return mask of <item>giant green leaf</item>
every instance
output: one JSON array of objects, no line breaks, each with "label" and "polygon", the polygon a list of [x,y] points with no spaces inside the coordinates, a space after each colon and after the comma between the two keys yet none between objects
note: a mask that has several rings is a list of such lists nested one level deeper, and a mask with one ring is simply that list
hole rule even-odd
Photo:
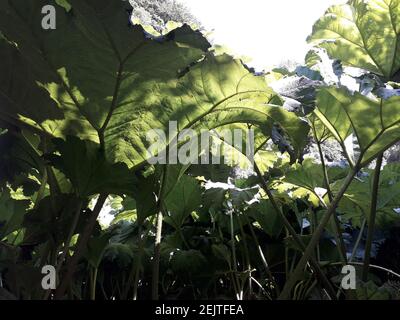
[{"label": "giant green leaf", "polygon": [[400,32],[400,0],[351,0],[346,4],[333,6],[328,9],[323,17],[316,22],[313,28],[313,32],[307,41],[326,49],[329,55],[336,59],[341,60],[344,64],[365,69],[390,79],[400,68],[400,44],[398,40]]},{"label": "giant green leaf", "polygon": [[396,96],[386,99],[373,100],[358,93],[351,95],[346,89],[328,88],[323,88],[318,92],[317,101],[316,115],[337,140],[343,145],[346,138],[353,132],[356,137],[361,150],[360,159],[360,165],[363,166],[367,164],[371,161],[378,155],[400,140],[400,97]]},{"label": "giant green leaf", "polygon": [[[0,42],[0,52],[2,63],[0,67],[0,116],[5,121],[20,123],[50,135],[63,138],[69,134],[101,144],[109,160],[126,162],[130,167],[141,166],[149,157],[147,150],[150,144],[145,133],[152,129],[159,129],[168,133],[169,121],[177,121],[179,131],[185,128],[208,129],[239,123],[252,124],[270,136],[273,127],[280,128],[284,136],[290,137],[293,149],[297,155],[304,144],[303,136],[308,132],[308,126],[294,115],[275,105],[281,100],[266,85],[263,77],[254,75],[239,61],[225,55],[215,57],[210,53],[203,59],[210,45],[201,33],[184,26],[158,37],[146,34],[141,26],[130,26],[126,12],[127,4],[118,0],[109,1],[71,0],[72,10],[67,11],[52,1],[0,0],[0,30],[4,37]],[[41,8],[46,4],[55,4],[57,11],[57,30],[42,30],[41,25]],[[174,139],[172,134],[167,141]]]},{"label": "giant green leaf", "polygon": [[[157,115],[152,116],[148,109],[157,105],[160,111],[163,107],[157,93],[162,89],[167,91],[175,84],[171,81],[177,77],[177,73],[202,57],[209,44],[201,34],[185,26],[175,30],[162,38],[150,39],[140,26],[131,26],[126,10],[130,8],[128,4],[119,0],[109,1],[104,0],[98,1],[70,1],[74,10],[67,12],[53,1],[12,1],[2,0],[0,8],[0,30],[9,41],[15,43],[15,46],[2,39],[1,91],[2,103],[1,111],[8,117],[16,117],[55,136],[77,135],[97,142],[105,136],[110,137],[105,131],[107,127],[124,126],[117,130],[122,134],[112,140],[122,142],[130,141],[125,132],[140,132],[145,126],[152,127],[152,121],[157,121]],[[43,30],[41,26],[42,17],[41,8],[49,3],[56,6],[57,30]],[[139,127],[135,131],[134,124],[128,120],[136,120]],[[114,149],[121,146],[117,143],[112,143]],[[140,140],[129,144],[140,144]],[[133,156],[137,153],[132,149]]]},{"label": "giant green leaf", "polygon": [[[254,130],[256,150],[275,134],[277,144],[286,138],[289,144],[280,151],[287,151],[295,157],[299,156],[302,149],[305,145],[305,138],[310,128],[294,114],[286,111],[281,107],[282,101],[266,84],[263,78],[249,73],[239,60],[233,60],[228,56],[224,55],[216,57],[207,57],[204,63],[196,65],[187,76],[181,83],[192,92],[200,92],[199,96],[191,97],[192,104],[200,103],[200,115],[189,123],[195,127],[217,128],[221,130],[227,127],[247,130],[249,125]],[[220,76],[225,73],[225,77]]]}]

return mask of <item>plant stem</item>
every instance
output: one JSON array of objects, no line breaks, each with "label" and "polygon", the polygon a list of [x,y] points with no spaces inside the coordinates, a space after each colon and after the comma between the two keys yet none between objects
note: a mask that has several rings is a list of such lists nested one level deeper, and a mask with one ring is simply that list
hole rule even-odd
[{"label": "plant stem", "polygon": [[69,233],[65,242],[64,249],[64,250],[61,256],[57,265],[57,274],[58,274],[64,261],[67,256],[69,249],[70,243],[74,234],[76,228],[78,223],[83,204],[83,201],[80,200],[77,207]]},{"label": "plant stem", "polygon": [[87,248],[87,244],[89,240],[95,226],[99,214],[108,196],[107,194],[100,194],[94,209],[87,223],[83,232],[79,237],[76,249],[73,255],[69,260],[66,267],[66,273],[60,285],[56,291],[55,298],[57,299],[61,299],[69,286],[72,279],[73,274],[74,274],[80,258],[81,258]]},{"label": "plant stem", "polygon": [[[260,181],[262,187],[266,193],[272,204],[274,209],[282,219],[283,222],[286,228],[293,238],[296,243],[301,249],[304,252],[306,249],[306,247],[282,211],[276,202],[274,197],[268,187],[256,163],[254,163],[254,168],[257,175]],[[311,255],[309,257],[310,264],[316,275],[324,286],[325,286],[329,295],[333,300],[336,294],[331,284],[321,269],[319,265]]]},{"label": "plant stem", "polygon": [[158,288],[159,280],[159,273],[160,257],[161,241],[163,222],[163,214],[161,210],[160,210],[157,215],[156,231],[156,235],[154,251],[153,267],[152,288],[152,299],[154,300],[158,300],[159,298]]},{"label": "plant stem", "polygon": [[[316,212],[311,209],[313,208],[310,208],[311,224],[311,234],[313,233],[318,223],[317,218]],[[318,244],[316,248],[315,256],[318,263],[321,261],[320,256],[320,245]]]},{"label": "plant stem", "polygon": [[273,276],[268,263],[263,252],[261,247],[256,236],[254,229],[251,223],[246,215],[244,215],[247,223],[248,223],[253,240],[254,241],[256,245],[262,262],[269,277],[275,288],[277,294],[278,296],[280,292],[279,287],[276,282]]},{"label": "plant stem", "polygon": [[291,291],[297,282],[301,277],[304,269],[306,265],[309,260],[311,261],[313,253],[316,247],[319,242],[321,236],[332,215],[335,211],[338,204],[347,189],[353,180],[354,176],[356,175],[359,170],[359,163],[354,168],[348,175],[345,180],[341,188],[336,196],[331,203],[327,211],[322,218],[320,223],[313,235],[311,239],[309,244],[305,250],[292,275],[288,281],[286,282],[281,294],[278,298],[280,300],[285,300],[289,299]]},{"label": "plant stem", "polygon": [[[140,266],[142,262],[144,235],[142,237],[142,232],[143,224],[144,223],[140,222],[138,231],[139,237],[139,242],[138,246],[139,248],[139,252],[138,261],[136,267],[133,268],[132,272],[134,272],[134,276],[133,295],[133,300],[137,300],[138,292],[138,288],[140,272]],[[128,293],[128,288],[126,291],[125,297],[126,297]],[[129,277],[129,283],[131,279],[131,274]]]},{"label": "plant stem", "polygon": [[155,240],[153,261],[152,288],[152,300],[159,300],[159,292],[158,288],[159,284],[159,275],[161,242],[163,222],[163,209],[164,211],[163,205],[164,189],[166,184],[167,176],[168,165],[165,165],[163,169],[159,194],[158,199],[158,209],[156,227],[156,236]]},{"label": "plant stem", "polygon": [[[60,271],[63,263],[67,256],[70,247],[70,243],[77,225],[78,223],[83,204],[83,200],[80,200],[78,204],[69,233],[66,240],[65,239],[64,249],[57,263],[56,272],[57,277],[59,277]],[[48,299],[51,292],[51,290],[47,290],[45,296],[44,295],[44,300]]]},{"label": "plant stem", "polygon": [[269,294],[257,280],[253,277],[252,278],[253,282],[257,284],[257,285],[261,290],[269,299],[270,300],[272,300],[272,298]]},{"label": "plant stem", "polygon": [[47,264],[47,260],[49,256],[49,254],[51,250],[51,240],[48,240],[45,245],[43,249],[43,254],[42,252],[39,264],[40,268]]},{"label": "plant stem", "polygon": [[128,281],[128,285],[125,288],[122,295],[122,299],[126,301],[129,291],[130,287],[129,284],[133,282],[133,300],[137,300],[137,292],[138,284],[136,281],[140,272],[140,267],[142,255],[142,227],[143,223],[142,221],[138,221],[138,234],[139,238],[138,245],[138,263],[136,264],[132,261],[132,267],[129,273],[127,283]]},{"label": "plant stem", "polygon": [[251,267],[250,256],[248,248],[248,244],[246,238],[246,234],[245,234],[243,226],[241,220],[239,216],[237,216],[237,220],[240,227],[240,229],[243,241],[243,245],[245,256],[244,254],[247,267],[248,276],[249,292],[249,298],[251,298],[252,294],[252,271]]},{"label": "plant stem", "polygon": [[[290,250],[289,246],[285,246],[285,281],[287,281],[290,273],[292,271],[289,271],[289,256]],[[285,228],[285,238],[288,239],[289,237],[289,232],[287,228]],[[295,260],[295,257],[294,258]]]},{"label": "plant stem", "polygon": [[[326,186],[327,191],[329,200],[331,203],[333,200],[333,194],[330,187],[330,181],[325,160],[325,159],[322,148],[321,143],[317,138],[316,135],[315,127],[313,125],[314,136],[315,136],[318,149],[322,167],[323,171],[324,182]],[[338,247],[339,253],[344,264],[347,264],[346,248],[345,245],[341,231],[340,222],[337,215],[335,210],[333,217],[334,218],[335,232],[336,230],[335,238],[339,245]]]},{"label": "plant stem", "polygon": [[133,294],[133,300],[135,300],[136,302],[138,295],[138,288],[139,284],[140,270],[141,256],[140,256],[138,264],[138,266],[136,267],[134,279]]},{"label": "plant stem", "polygon": [[354,247],[352,251],[351,258],[350,256],[349,262],[352,262],[356,254],[357,249],[361,240],[362,236],[363,233],[366,225],[366,218],[364,218],[362,223],[361,226],[360,231],[355,243]]},{"label": "plant stem", "polygon": [[93,275],[92,273],[91,290],[91,295],[90,299],[94,301],[96,296],[96,286],[97,282],[98,268],[94,268]]},{"label": "plant stem", "polygon": [[368,223],[368,229],[366,245],[365,249],[365,253],[363,269],[362,274],[362,279],[365,283],[368,278],[368,273],[370,261],[371,251],[375,227],[377,208],[379,185],[380,176],[383,159],[383,153],[378,156],[374,173],[374,178],[373,182],[372,195],[370,209],[370,213]]},{"label": "plant stem", "polygon": [[236,284],[238,290],[237,295],[237,299],[240,300],[242,299],[242,292],[239,280],[237,277],[238,272],[237,265],[237,261],[235,243],[234,231],[233,216],[232,210],[229,211],[230,220],[230,224],[231,242],[231,247],[233,262],[233,267],[234,275],[233,277]]},{"label": "plant stem", "polygon": [[36,209],[38,206],[40,201],[43,199],[45,192],[48,179],[47,169],[44,169],[42,177],[40,183],[40,188],[38,192],[34,201],[34,208]]}]

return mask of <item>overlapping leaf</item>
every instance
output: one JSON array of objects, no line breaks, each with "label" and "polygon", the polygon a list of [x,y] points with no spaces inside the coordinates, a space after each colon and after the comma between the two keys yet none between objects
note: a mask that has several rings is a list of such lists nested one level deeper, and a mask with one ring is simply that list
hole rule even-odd
[{"label": "overlapping leaf", "polygon": [[322,18],[317,21],[314,26],[312,35],[308,39],[309,42],[316,44],[327,50],[328,54],[337,59],[341,60],[344,64],[365,69],[390,79],[400,68],[400,43],[398,40],[400,32],[400,0],[350,0],[347,4],[334,6],[330,7]]},{"label": "overlapping leaf", "polygon": [[6,189],[1,191],[0,196],[0,241],[9,234],[21,228],[25,213],[29,205],[29,201],[25,200],[16,200],[11,198],[9,191]]},{"label": "overlapping leaf", "polygon": [[[308,131],[307,125],[281,108],[267,105],[278,101],[275,94],[267,87],[263,78],[255,76],[239,62],[225,55],[215,57],[210,54],[205,60],[191,67],[203,58],[210,45],[201,33],[184,26],[156,38],[145,33],[141,26],[131,26],[126,15],[127,4],[118,0],[109,1],[69,0],[73,10],[66,10],[52,1],[20,1],[1,0],[0,13],[0,30],[4,36],[0,45],[2,63],[0,68],[1,116],[4,121],[16,122],[56,137],[64,137],[69,134],[103,144],[108,160],[126,162],[131,167],[139,166],[148,159],[147,150],[150,144],[145,133],[152,129],[160,129],[167,133],[169,121],[177,121],[179,130],[191,127],[208,129],[231,124],[235,122],[255,124],[265,133],[270,133],[273,125],[278,126],[293,140],[293,148],[297,154],[302,146],[304,133]],[[50,3],[56,6],[57,30],[42,30],[41,25],[42,16],[40,8]]]},{"label": "overlapping leaf", "polygon": [[55,167],[65,174],[71,181],[78,195],[85,197],[101,193],[114,194],[132,194],[138,179],[132,171],[123,163],[110,164],[99,149],[97,144],[90,141],[83,141],[75,137],[68,136],[66,140],[58,139],[53,141],[60,155],[55,154],[47,156]]},{"label": "overlapping leaf", "polygon": [[165,205],[169,215],[165,217],[166,221],[177,229],[181,228],[187,217],[196,209],[200,206],[201,202],[201,188],[198,181],[195,179],[186,175],[183,175],[177,184],[168,195],[165,200]]},{"label": "overlapping leaf", "polygon": [[[400,215],[394,210],[400,207],[400,168],[399,164],[389,164],[382,169],[378,195],[376,223],[379,228],[390,228],[395,223],[400,221]],[[351,220],[353,225],[358,226],[362,224],[363,219],[369,219],[370,207],[370,197],[373,186],[373,170],[367,170],[368,176],[363,178],[362,180],[355,180],[352,182],[339,205],[339,209],[343,212],[346,219]],[[337,185],[334,185],[336,190]]]},{"label": "overlapping leaf", "polygon": [[319,91],[317,98],[317,108],[315,113],[321,121],[337,140],[344,146],[344,140],[352,133],[356,135],[361,151],[361,166],[366,165],[378,155],[400,140],[400,97],[395,96],[388,99],[373,100],[357,93],[350,95],[348,91],[344,89],[330,88],[324,88]]},{"label": "overlapping leaf", "polygon": [[256,222],[258,222],[261,227],[263,231],[272,237],[278,237],[283,229],[283,224],[282,219],[279,215],[274,209],[269,200],[261,200],[260,202],[255,204],[249,209],[248,213],[250,217],[254,218]]},{"label": "overlapping leaf", "polygon": [[[166,36],[154,40],[147,37],[142,27],[129,25],[128,4],[121,1],[70,1],[73,9],[67,12],[53,1],[12,1],[2,0],[0,8],[0,30],[9,41],[2,39],[1,91],[2,103],[1,112],[8,117],[20,119],[55,136],[75,135],[98,142],[106,135],[108,143],[113,138],[112,147],[119,150],[120,144],[129,140],[125,133],[146,131],[145,124],[151,128],[158,115],[152,116],[150,108],[158,105],[159,111],[163,109],[157,93],[170,89],[178,72],[202,57],[209,44],[201,34],[185,26],[173,31]],[[56,8],[57,30],[43,30],[41,26],[42,17],[41,8],[48,4],[53,4]],[[128,125],[119,128],[120,136],[110,135],[105,133],[108,126],[113,127],[124,124]],[[138,153],[131,147],[132,159]],[[136,120],[139,127],[135,127],[129,120]],[[130,145],[141,144],[131,141]]]}]

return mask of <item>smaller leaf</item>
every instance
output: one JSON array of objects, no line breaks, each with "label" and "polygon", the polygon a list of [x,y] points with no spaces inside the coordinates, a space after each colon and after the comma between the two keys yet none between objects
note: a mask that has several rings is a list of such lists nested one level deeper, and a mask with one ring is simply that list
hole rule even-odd
[{"label": "smaller leaf", "polygon": [[260,225],[263,231],[272,237],[278,237],[281,232],[283,227],[283,223],[282,219],[278,213],[274,209],[270,201],[265,200],[261,200],[260,203],[255,204],[250,208],[248,213],[250,217],[254,218]]},{"label": "smaller leaf", "polygon": [[165,221],[173,226],[177,229],[181,228],[185,221],[187,217],[189,217],[192,212],[200,206],[201,202],[201,188],[198,181],[195,179],[186,175],[183,175],[177,184],[168,195],[165,200],[165,205],[170,215],[165,217]]},{"label": "smaller leaf", "polygon": [[22,228],[22,223],[26,212],[29,206],[30,202],[26,200],[18,200],[12,199],[8,190],[3,190],[0,195],[0,240],[11,233],[21,228]]},{"label": "smaller leaf", "polygon": [[55,154],[47,155],[47,157],[55,167],[64,173],[70,180],[78,194],[83,197],[87,197],[93,195],[103,193],[119,195],[127,194],[131,194],[138,180],[133,171],[128,169],[127,165],[120,163],[112,164],[107,161],[96,143],[89,141],[80,140],[79,138],[68,136],[66,140],[56,139],[52,141],[61,155]]}]

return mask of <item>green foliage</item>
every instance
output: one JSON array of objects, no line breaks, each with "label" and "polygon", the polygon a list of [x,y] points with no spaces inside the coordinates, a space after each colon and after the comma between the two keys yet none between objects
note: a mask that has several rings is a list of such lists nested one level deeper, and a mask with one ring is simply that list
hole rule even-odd
[{"label": "green foliage", "polygon": [[[57,196],[47,196],[37,203],[34,208],[29,211],[25,216],[22,225],[25,229],[23,243],[27,245],[36,245],[44,243],[49,240],[57,244],[61,244],[66,238],[73,220],[73,215],[76,211],[79,200],[74,194],[62,194]],[[77,231],[80,232],[85,221],[85,216],[81,216],[78,225]]]},{"label": "green foliage", "polygon": [[[316,188],[325,188],[327,187],[325,183],[322,164],[318,164],[314,161],[309,158],[303,161],[301,165],[299,164],[294,164],[285,174],[284,181],[303,188],[307,189],[314,193]],[[327,167],[328,175],[331,183],[339,178],[344,178],[346,174],[346,170],[339,167]]]},{"label": "green foliage", "polygon": [[11,233],[20,229],[23,221],[24,217],[29,205],[29,201],[25,200],[17,200],[12,198],[8,189],[1,190],[0,201],[0,239],[2,239]]},{"label": "green foliage", "polygon": [[[399,96],[383,99],[350,92],[341,86],[319,88],[315,98],[315,87],[298,88],[303,111],[289,112],[283,106],[284,100],[267,85],[272,81],[295,75],[322,86],[324,79],[317,67],[322,61],[315,48],[306,55],[306,66],[300,66],[292,73],[285,69],[275,69],[267,75],[255,73],[241,61],[213,49],[204,35],[188,26],[166,23],[172,13],[151,17],[166,26],[159,32],[147,26],[132,25],[129,15],[132,8],[121,0],[0,0],[0,126],[0,185],[0,299],[100,299],[115,300],[160,298],[165,299],[244,299],[311,298],[325,291],[332,299],[348,297],[342,289],[330,288],[340,271],[340,260],[349,253],[350,246],[343,239],[346,233],[365,226],[374,231],[371,215],[376,214],[376,228],[387,230],[399,222],[400,172],[398,163],[371,170],[366,167],[400,139]],[[398,1],[353,0],[344,5],[332,7],[315,25],[309,40],[346,65],[365,69],[383,83],[394,78],[399,68],[397,38]],[[151,128],[168,132],[170,121],[176,121],[178,129],[163,140],[159,152],[168,151],[177,135],[185,129],[192,129],[197,136],[203,129],[212,130],[212,140],[227,147],[221,155],[224,164],[150,164],[147,150],[151,143],[146,134]],[[320,159],[303,159],[304,148],[310,139],[319,144],[328,139],[337,139],[351,166],[343,168],[327,166],[322,149]],[[355,293],[358,299],[395,299],[399,296],[379,285],[388,281],[387,277],[373,271],[368,267],[370,282],[363,282]],[[255,165],[221,134],[224,129],[255,130]],[[56,265],[58,285],[55,292],[40,290],[40,267],[47,264]],[[56,5],[57,29],[42,30],[40,8],[46,4]],[[175,2],[134,1],[133,17],[141,7],[151,14]],[[344,141],[355,135],[361,154],[353,158]],[[351,239],[355,251],[364,239]],[[381,173],[379,183],[373,183],[377,172]],[[98,220],[108,213],[109,222]]]},{"label": "green foliage", "polygon": [[307,67],[311,68],[318,64],[318,63],[322,62],[321,58],[315,50],[310,50],[306,55],[305,59],[305,63]]},{"label": "green foliage", "polygon": [[400,4],[399,0],[350,0],[347,4],[334,6],[330,7],[323,16],[315,23],[312,34],[307,40],[327,50],[328,54],[342,61],[343,64],[365,69],[389,79],[400,69],[400,50],[398,43]]},{"label": "green foliage", "polygon": [[[94,3],[87,1],[70,1],[74,11],[73,15],[61,9],[57,11],[58,28],[49,34],[29,24],[40,25],[41,16],[35,13],[36,6],[18,2],[12,5],[6,3],[0,12],[1,22],[0,27],[7,40],[15,42],[17,47],[3,39],[4,50],[0,50],[4,56],[1,72],[4,84],[1,90],[8,99],[2,110],[8,117],[15,118],[22,114],[24,124],[35,128],[44,134],[60,137],[73,135],[99,143],[110,161],[123,161],[130,167],[140,167],[148,158],[147,150],[150,144],[145,134],[152,129],[168,130],[170,121],[177,121],[179,130],[193,127],[199,130],[203,128],[211,129],[235,123],[246,123],[255,125],[266,135],[271,136],[273,125],[278,125],[281,135],[288,135],[293,141],[293,146],[285,145],[284,150],[293,151],[298,156],[308,129],[307,125],[281,108],[265,104],[278,102],[276,96],[266,85],[262,78],[251,74],[240,62],[225,55],[218,56],[208,55],[188,71],[188,67],[204,57],[210,45],[201,33],[184,26],[156,39],[146,36],[141,25],[127,27],[124,17],[124,3],[104,1]],[[18,5],[27,17],[16,31],[13,25],[19,23]],[[220,73],[229,74],[228,78],[220,80]],[[26,106],[32,104],[39,106],[33,109]],[[19,69],[12,69],[11,65],[18,65]],[[63,38],[62,46],[57,40]],[[11,89],[18,86],[18,92]],[[94,84],[93,79],[101,80]],[[159,54],[162,45],[163,54]],[[32,55],[32,49],[38,54]]]},{"label": "green foliage", "polygon": [[[377,211],[376,224],[381,229],[389,229],[394,225],[400,221],[400,217],[394,210],[400,207],[400,168],[399,164],[391,164],[386,166],[382,169],[379,187],[379,194],[377,206]],[[372,191],[373,179],[373,171],[368,169],[365,173],[369,175],[362,179],[353,181],[340,204],[339,209],[345,213],[344,217],[352,222],[353,225],[360,227],[364,218],[365,219],[369,220],[370,206],[370,196]]]},{"label": "green foliage", "polygon": [[124,163],[110,164],[105,158],[98,145],[91,141],[84,141],[74,137],[68,136],[65,141],[61,139],[53,141],[56,153],[46,157],[53,166],[65,174],[70,180],[75,189],[76,193],[83,198],[99,194],[131,194],[138,180],[134,172],[128,169]]},{"label": "green foliage", "polygon": [[[22,1],[13,2],[12,6],[6,1],[0,13],[2,22],[0,27],[6,38],[17,43],[18,48],[3,40],[2,45],[8,47],[2,52],[5,63],[1,65],[4,88],[18,87],[18,92],[3,91],[9,102],[1,108],[8,115],[13,117],[17,114],[25,116],[28,123],[53,136],[63,137],[68,134],[75,135],[97,142],[104,140],[106,154],[112,159],[119,159],[124,154],[129,156],[134,165],[144,157],[143,143],[146,139],[137,134],[160,125],[163,119],[158,119],[148,111],[156,105],[165,106],[160,100],[161,96],[152,92],[156,87],[166,92],[176,87],[176,73],[202,57],[209,44],[200,33],[194,32],[188,27],[182,27],[171,32],[162,42],[164,54],[160,55],[160,40],[156,41],[146,37],[141,26],[128,26],[126,22],[125,4],[119,1],[104,1],[93,3],[89,1],[70,1],[74,11],[73,15],[62,9],[57,10],[57,29],[52,32],[44,32],[40,29],[41,14],[36,8],[41,7],[41,3],[26,3]],[[25,23],[20,24],[18,6],[25,15]],[[131,129],[133,122],[137,128],[134,134]],[[20,69],[7,69],[13,65],[18,65]],[[150,56],[158,59],[147,63]],[[36,108],[27,108],[31,104],[35,104]],[[14,24],[19,24],[18,30],[14,29]],[[94,84],[93,79],[102,79]],[[38,53],[32,56],[32,50]],[[131,148],[130,152],[122,150]],[[7,83],[14,83],[11,87]],[[36,87],[35,82],[41,85]]]},{"label": "green foliage", "polygon": [[198,182],[194,178],[184,175],[179,181],[168,195],[165,200],[165,205],[166,209],[170,214],[166,217],[165,216],[165,221],[173,226],[177,229],[180,229],[188,216],[201,205],[201,189]]},{"label": "green foliage", "polygon": [[270,202],[263,199],[261,202],[251,207],[249,214],[260,226],[262,230],[272,237],[276,237],[280,235],[283,227],[283,223],[281,218],[274,210]]},{"label": "green foliage", "polygon": [[396,293],[394,290],[384,286],[380,287],[376,285],[373,281],[370,281],[366,283],[360,283],[358,288],[356,292],[356,296],[357,300],[389,300],[392,298],[390,297],[396,298]]},{"label": "green foliage", "polygon": [[345,89],[325,88],[319,91],[317,98],[317,107],[315,114],[335,138],[342,146],[350,133],[354,133],[361,150],[360,159],[361,166],[367,165],[381,153],[397,142],[399,141],[400,131],[400,98],[395,96],[386,100],[382,99],[376,101],[368,98],[357,93],[351,95]]}]

